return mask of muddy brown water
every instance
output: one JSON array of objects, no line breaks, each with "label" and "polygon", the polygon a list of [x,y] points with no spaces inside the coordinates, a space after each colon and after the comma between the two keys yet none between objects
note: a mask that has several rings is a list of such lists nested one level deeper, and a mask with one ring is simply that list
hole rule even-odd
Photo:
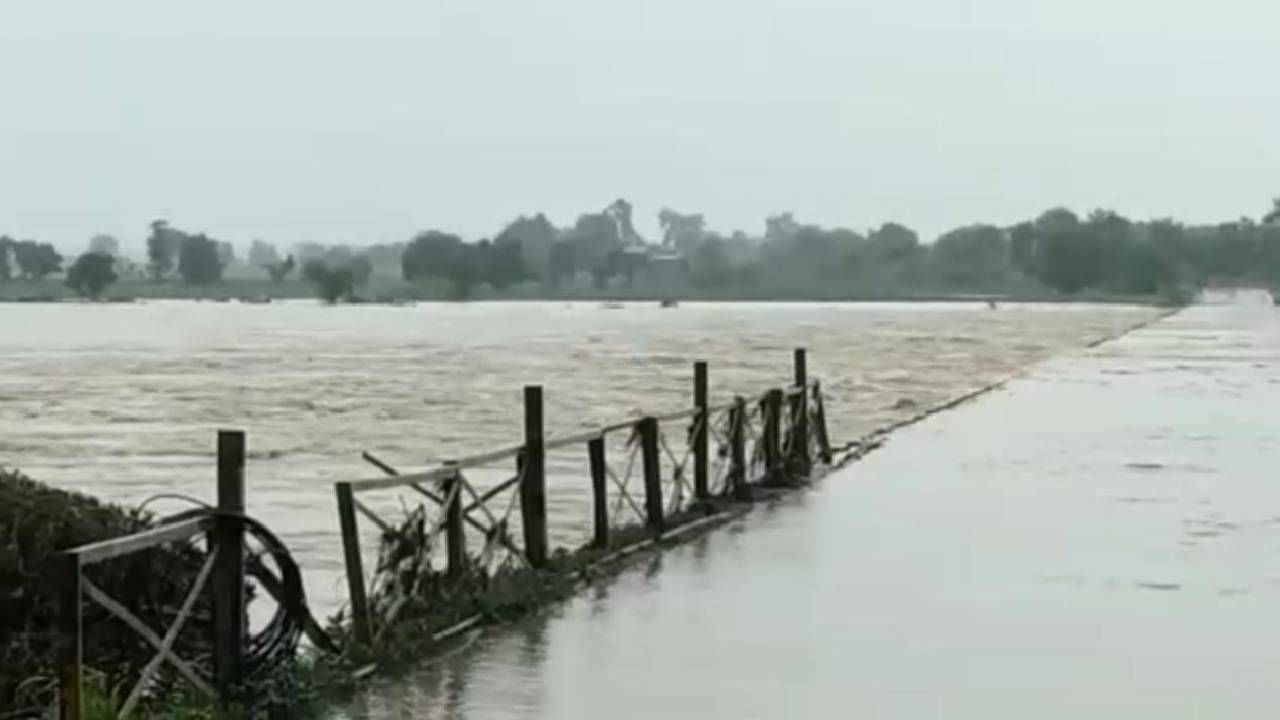
[{"label": "muddy brown water", "polygon": [[[0,461],[52,484],[132,503],[159,492],[181,492],[209,500],[213,491],[213,436],[218,427],[242,428],[249,433],[248,509],[283,536],[306,572],[309,595],[320,612],[333,611],[345,598],[331,482],[378,475],[359,458],[365,449],[404,469],[519,442],[521,386],[532,383],[545,385],[548,433],[565,433],[648,411],[678,410],[690,402],[692,360],[710,361],[713,401],[788,383],[792,348],[809,347],[811,374],[825,383],[833,439],[839,442],[1154,316],[1151,308],[1078,305],[1004,305],[994,311],[981,304],[685,304],[673,310],[642,303],[611,310],[594,303],[499,303],[324,307],[311,302],[248,305],[172,301],[121,305],[0,305],[0,322],[8,329],[0,349]],[[550,523],[553,543],[572,546],[585,537],[591,515],[582,455],[550,457]],[[389,517],[400,509],[401,497],[386,493],[369,500]]]}]

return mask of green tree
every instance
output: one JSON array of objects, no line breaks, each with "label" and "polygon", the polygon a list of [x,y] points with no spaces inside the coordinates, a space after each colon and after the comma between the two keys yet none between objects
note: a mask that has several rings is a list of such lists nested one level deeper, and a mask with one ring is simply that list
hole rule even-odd
[{"label": "green tree", "polygon": [[558,240],[552,244],[549,261],[548,279],[552,287],[558,287],[560,283],[566,279],[573,279],[578,269],[575,244],[570,240]]},{"label": "green tree", "polygon": [[531,217],[521,216],[507,225],[493,240],[495,246],[514,243],[523,259],[527,272],[546,282],[552,282],[551,261],[552,248],[556,241],[558,230],[541,212]]},{"label": "green tree", "polygon": [[295,267],[294,255],[289,255],[284,262],[275,262],[267,263],[261,266],[268,272],[269,276],[274,283],[282,283]]},{"label": "green tree", "polygon": [[280,259],[277,249],[274,245],[259,239],[254,239],[251,243],[248,253],[248,263],[254,266],[264,268],[270,265],[279,263]]},{"label": "green tree", "polygon": [[6,235],[0,235],[0,282],[5,282],[12,278],[12,269],[11,258],[16,241],[12,238]]},{"label": "green tree", "polygon": [[1027,275],[1036,275],[1035,258],[1036,254],[1035,245],[1035,226],[1030,222],[1022,222],[1012,227],[1009,232],[1010,242],[1010,264]]},{"label": "green tree", "polygon": [[690,259],[690,282],[697,288],[723,288],[733,283],[733,271],[723,238],[711,237],[698,243]]},{"label": "green tree", "polygon": [[686,254],[690,254],[706,236],[706,224],[703,214],[683,214],[668,208],[663,208],[659,213],[659,222],[663,232],[662,246],[675,249]]},{"label": "green tree", "polygon": [[185,236],[182,232],[170,227],[166,220],[153,220],[150,226],[150,233],[147,239],[147,246],[149,266],[153,279],[158,281],[167,275],[173,270],[178,258]]},{"label": "green tree", "polygon": [[1064,208],[1054,208],[1043,213],[1035,222],[1038,275],[1042,281],[1063,293],[1074,294],[1087,287],[1098,285],[1102,275],[1102,256],[1100,243],[1081,223],[1074,213]]},{"label": "green tree", "polygon": [[62,257],[50,243],[40,243],[30,240],[24,240],[13,245],[13,256],[24,279],[41,280],[45,277],[61,270]]},{"label": "green tree", "polygon": [[363,253],[352,258],[346,265],[351,272],[352,280],[354,286],[363,286],[367,284],[373,272],[373,266],[371,261],[368,256]]},{"label": "green tree", "polygon": [[220,257],[218,243],[202,234],[183,237],[178,265],[178,273],[189,284],[201,286],[220,283],[223,267]]},{"label": "green tree", "polygon": [[303,267],[303,275],[315,288],[319,297],[329,304],[334,304],[343,300],[351,300],[354,296],[355,279],[351,267],[345,265],[340,267],[330,267],[324,260],[314,259],[307,262]]},{"label": "green tree", "polygon": [[115,259],[111,254],[99,252],[91,252],[80,255],[67,272],[66,284],[80,296],[97,300],[106,288],[118,280],[114,267]]},{"label": "green tree", "polygon": [[1272,201],[1272,208],[1263,216],[1262,223],[1265,224],[1269,224],[1280,223],[1280,198],[1274,198]]},{"label": "green tree", "polygon": [[1008,268],[1008,244],[1004,232],[995,226],[978,224],[955,229],[937,238],[929,257],[931,269],[934,275],[945,284],[975,287],[989,287],[1002,281]]}]

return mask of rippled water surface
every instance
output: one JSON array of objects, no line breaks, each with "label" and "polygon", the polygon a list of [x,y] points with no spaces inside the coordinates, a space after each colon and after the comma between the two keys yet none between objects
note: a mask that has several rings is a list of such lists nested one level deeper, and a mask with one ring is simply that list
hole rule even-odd
[{"label": "rippled water surface", "polygon": [[[133,305],[1,305],[0,320],[6,328],[0,358],[0,461],[50,483],[122,501],[137,501],[162,490],[212,496],[214,429],[244,428],[249,437],[248,509],[281,533],[305,568],[313,604],[330,611],[340,600],[340,556],[331,482],[377,475],[359,456],[366,449],[403,468],[511,444],[520,440],[522,384],[545,385],[548,432],[565,432],[638,413],[679,409],[689,404],[692,360],[710,360],[713,401],[787,383],[792,347],[809,347],[811,374],[823,380],[834,441],[844,440],[1025,367],[1030,363],[1114,333],[1154,315],[1153,309],[1097,306],[1004,306],[994,311],[978,304],[691,304],[664,310],[648,304],[608,310],[596,304],[508,303],[322,307],[309,302],[250,305],[156,301]],[[553,540],[573,545],[589,521],[587,480],[553,458],[549,505]],[[399,500],[383,496],[373,504],[394,511]]]},{"label": "rippled water surface", "polygon": [[1266,297],[1241,295],[1239,304],[1195,307],[1089,351],[1061,354],[994,393],[895,434],[882,451],[685,545],[639,559],[622,574],[519,624],[477,631],[406,676],[386,679],[329,716],[334,719],[465,718],[840,718],[1131,719],[1272,718],[1279,703],[1280,627],[1273,621],[1280,590],[1280,434],[1274,417],[1280,404],[1280,313]]}]

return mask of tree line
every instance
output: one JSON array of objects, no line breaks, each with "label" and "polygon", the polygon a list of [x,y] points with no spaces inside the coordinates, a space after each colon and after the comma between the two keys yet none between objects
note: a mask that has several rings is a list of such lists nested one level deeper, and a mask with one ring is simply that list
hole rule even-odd
[{"label": "tree line", "polygon": [[[643,238],[635,227],[631,204],[621,198],[598,212],[580,214],[572,225],[559,228],[542,213],[515,218],[492,237],[471,242],[442,230],[421,231],[406,241],[363,247],[301,243],[284,256],[270,243],[254,239],[244,260],[238,260],[232,243],[178,229],[162,219],[149,224],[144,266],[127,262],[116,238],[99,234],[65,272],[67,285],[93,298],[122,275],[144,276],[154,283],[177,280],[195,286],[218,285],[233,263],[280,283],[296,274],[330,302],[353,300],[372,276],[398,277],[411,284],[442,283],[455,298],[472,297],[480,287],[499,293],[518,287],[523,296],[589,294],[607,292],[772,296],[891,296],[925,292],[1027,293],[1038,290],[1073,295],[1084,291],[1117,295],[1185,295],[1212,279],[1280,285],[1280,198],[1256,220],[1248,217],[1207,225],[1187,225],[1171,219],[1134,220],[1104,208],[1082,216],[1060,206],[1013,225],[977,224],[952,229],[928,244],[904,224],[889,222],[865,231],[803,223],[787,212],[766,218],[762,234],[722,233],[709,229],[702,214],[663,209],[658,216],[661,238]],[[63,259],[51,244],[0,236],[0,282],[15,279],[38,281],[63,272]]]}]

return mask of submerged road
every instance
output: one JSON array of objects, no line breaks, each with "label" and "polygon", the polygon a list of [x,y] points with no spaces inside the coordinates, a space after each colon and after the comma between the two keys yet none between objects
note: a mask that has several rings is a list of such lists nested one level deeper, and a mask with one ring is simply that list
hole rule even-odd
[{"label": "submerged road", "polygon": [[894,435],[885,448],[813,487],[691,543],[645,561],[613,581],[522,625],[484,632],[456,652],[363,698],[333,717],[608,718],[1081,718],[1273,718],[1280,702],[1280,394],[1280,310],[1260,303],[1193,307],[1114,342],[1045,363],[1006,388]]}]

